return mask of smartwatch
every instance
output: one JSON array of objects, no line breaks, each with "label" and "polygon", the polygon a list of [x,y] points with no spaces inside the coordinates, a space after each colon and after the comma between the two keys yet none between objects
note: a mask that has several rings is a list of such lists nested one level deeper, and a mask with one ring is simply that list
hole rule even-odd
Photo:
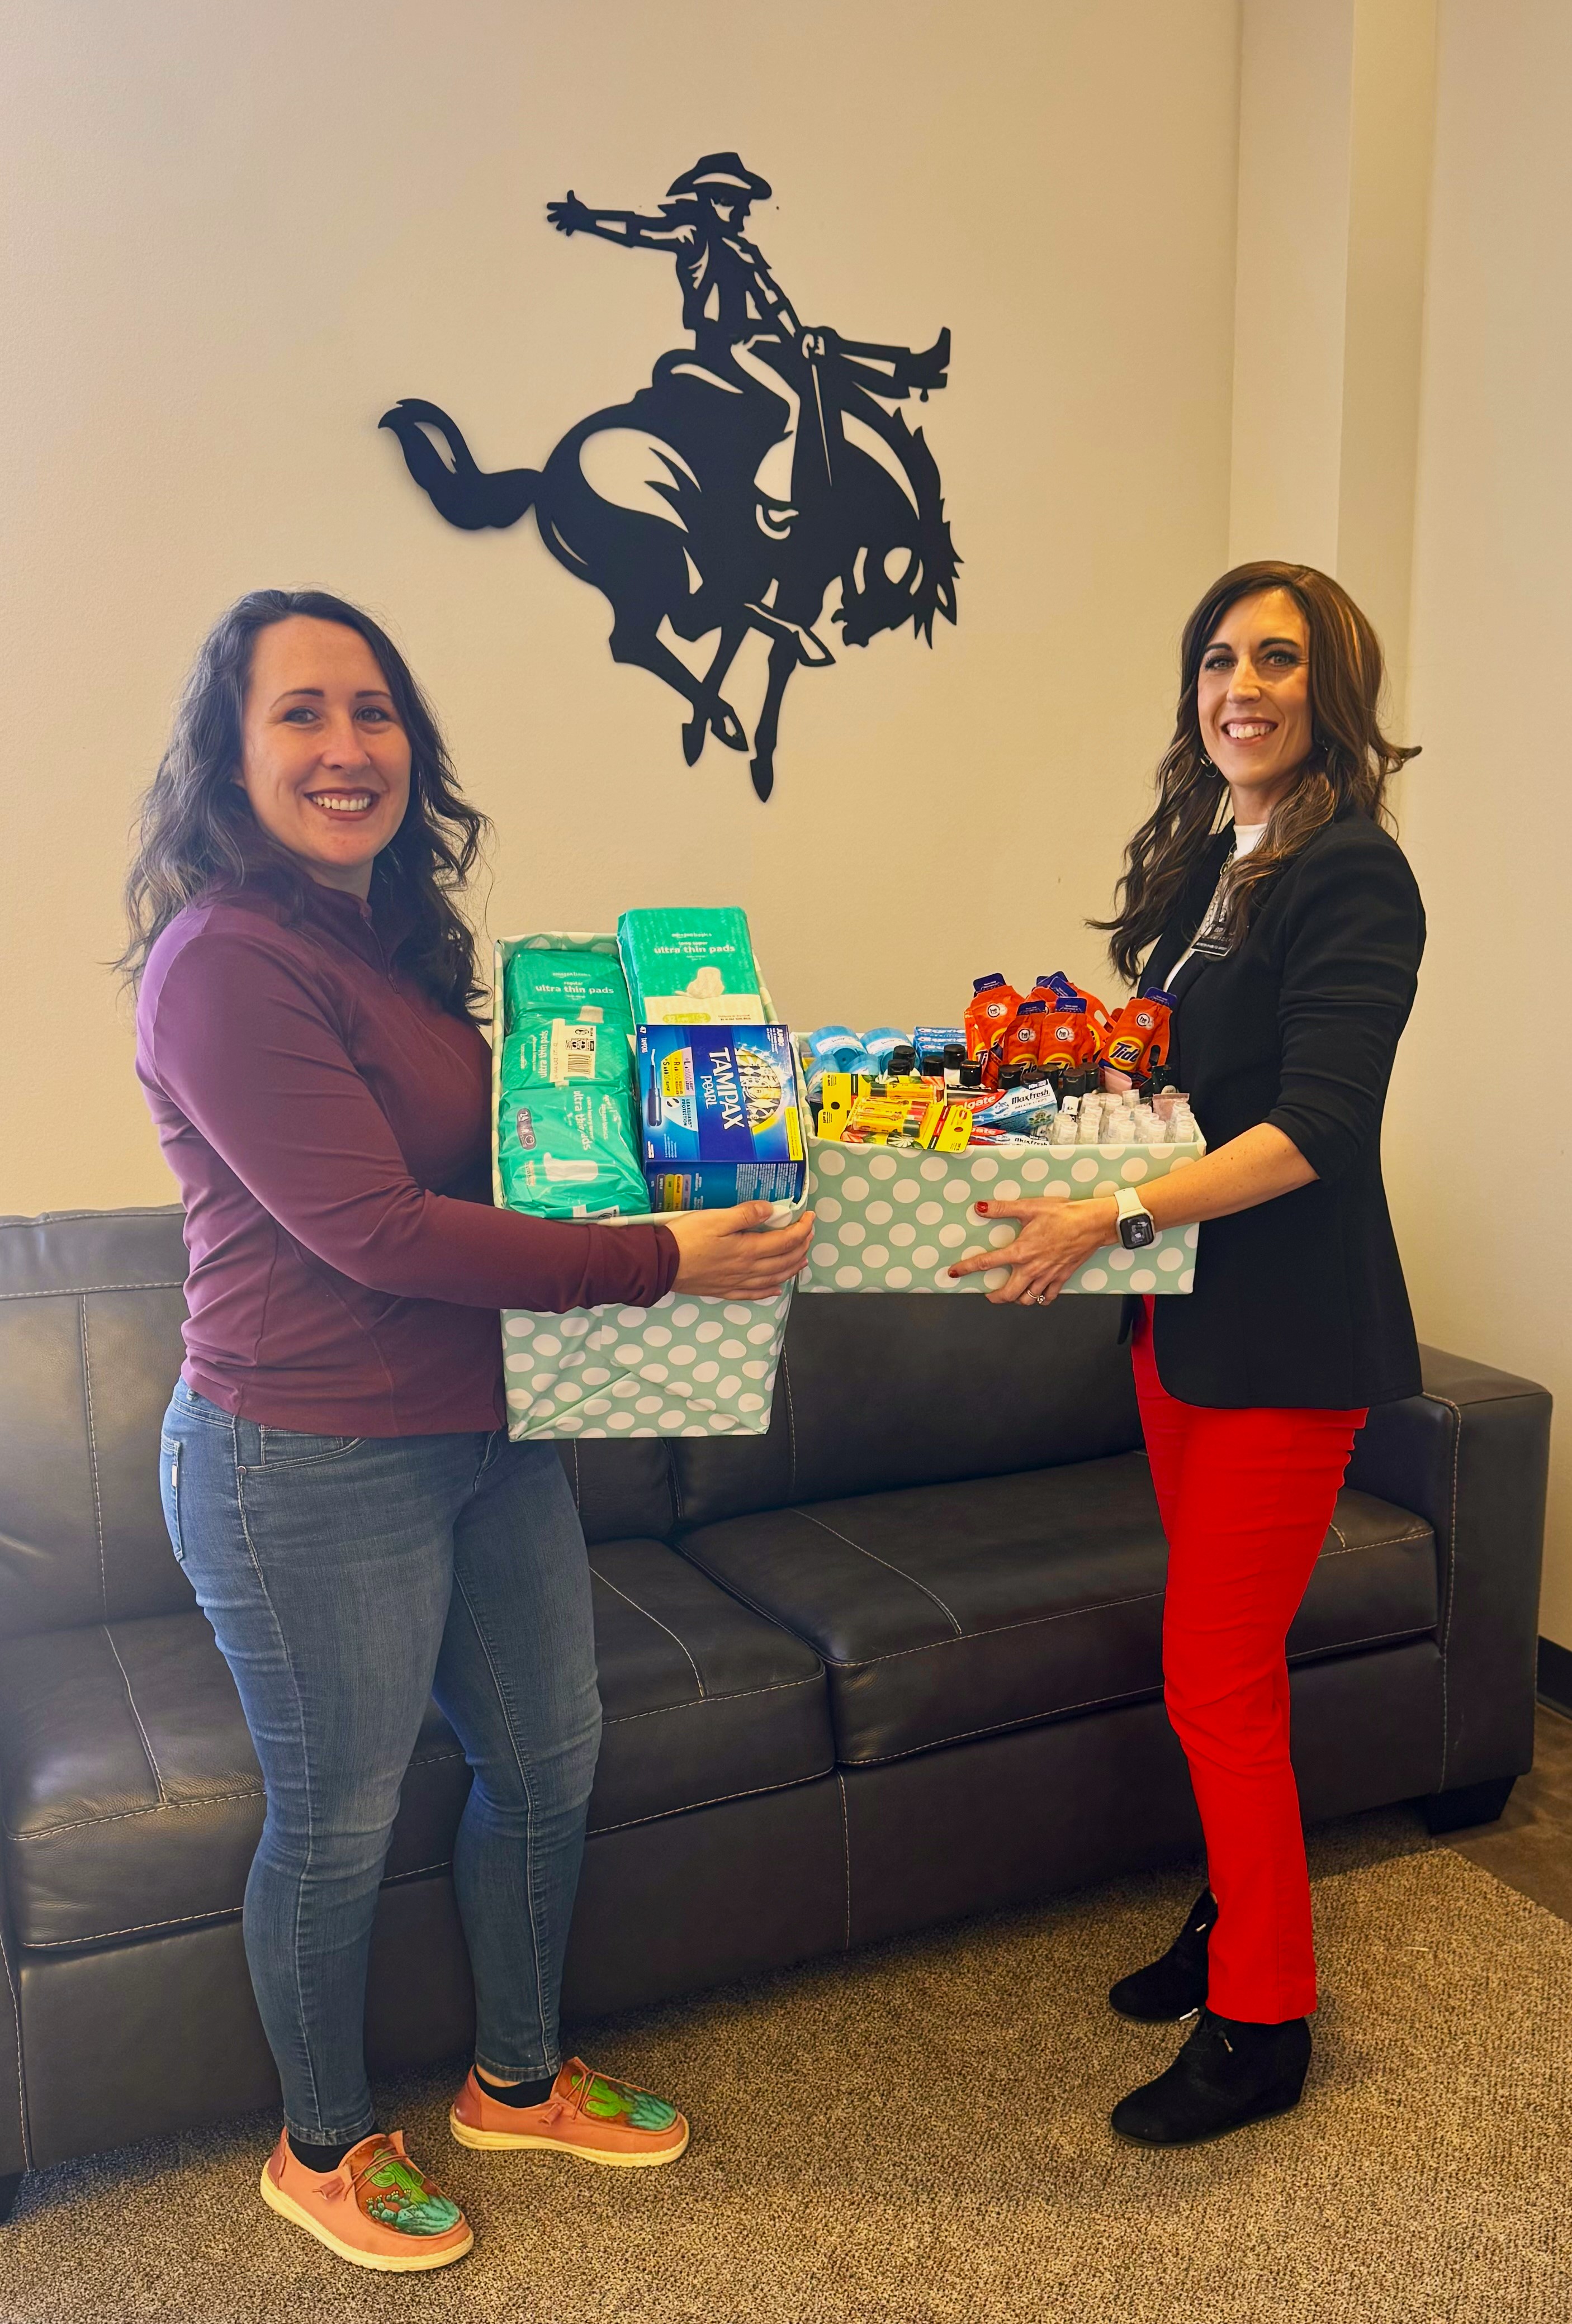
[{"label": "smartwatch", "polygon": [[1133,1251],[1150,1247],[1154,1242],[1158,1230],[1136,1187],[1126,1187],[1119,1192],[1116,1200],[1119,1240],[1125,1250]]}]

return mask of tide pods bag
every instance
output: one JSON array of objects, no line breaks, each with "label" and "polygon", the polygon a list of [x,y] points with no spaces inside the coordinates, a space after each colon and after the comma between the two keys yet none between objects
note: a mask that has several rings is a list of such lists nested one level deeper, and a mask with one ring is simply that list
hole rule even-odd
[{"label": "tide pods bag", "polygon": [[975,980],[973,999],[966,1010],[965,1031],[968,1058],[974,1062],[985,1057],[997,1037],[1006,1031],[1021,1004],[1022,996],[1007,983],[1002,973],[994,973]]},{"label": "tide pods bag", "polygon": [[1034,994],[1022,1001],[1014,1018],[1003,1036],[1001,1062],[1006,1065],[1020,1063],[1023,1065],[1041,1062],[1042,1042],[1048,1021],[1048,1004],[1046,999]]},{"label": "tide pods bag", "polygon": [[1142,1074],[1166,1059],[1169,1046],[1171,998],[1164,993],[1155,992],[1126,1001],[1100,1038],[1104,1060],[1109,1066],[1132,1076]]},{"label": "tide pods bag", "polygon": [[1033,993],[1042,993],[1051,1011],[1057,1001],[1072,1001],[1078,1000],[1084,1002],[1094,1027],[1099,1030],[1105,1028],[1110,1020],[1110,1014],[1104,1002],[1094,994],[1078,986],[1061,971],[1039,976],[1034,982]]},{"label": "tide pods bag", "polygon": [[1062,1065],[1071,1067],[1092,1063],[1097,1053],[1097,1033],[1088,1015],[1087,1000],[1078,994],[1072,1000],[1060,1000],[1056,1010],[1046,1018],[1038,1060],[1046,1066]]}]

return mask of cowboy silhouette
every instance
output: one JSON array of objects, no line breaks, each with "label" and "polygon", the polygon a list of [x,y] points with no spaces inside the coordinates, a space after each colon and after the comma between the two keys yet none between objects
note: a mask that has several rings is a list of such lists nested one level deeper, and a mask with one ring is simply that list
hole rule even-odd
[{"label": "cowboy silhouette", "polygon": [[[571,429],[541,471],[481,472],[454,423],[436,406],[407,398],[384,416],[413,475],[448,521],[467,529],[510,525],[532,505],[543,540],[560,563],[601,587],[614,606],[613,658],[646,668],[689,700],[683,752],[692,765],[709,734],[733,749],[748,749],[747,733],[719,689],[750,627],[772,638],[768,690],[754,736],[752,771],[760,798],[770,796],[780,705],[793,668],[829,666],[835,656],[812,627],[837,577],[842,593],[834,619],[851,645],[908,620],[930,644],[935,614],[955,621],[955,560],[931,453],[889,406],[946,385],[949,333],[921,353],[804,328],[759,249],[743,233],[751,206],[772,191],[734,152],[707,155],[675,181],[656,214],[591,208],[572,193],[546,206],[553,227],[674,257],[692,346],[660,357],[647,389]],[[687,641],[721,632],[709,669],[698,679],[657,635],[663,621]]]}]

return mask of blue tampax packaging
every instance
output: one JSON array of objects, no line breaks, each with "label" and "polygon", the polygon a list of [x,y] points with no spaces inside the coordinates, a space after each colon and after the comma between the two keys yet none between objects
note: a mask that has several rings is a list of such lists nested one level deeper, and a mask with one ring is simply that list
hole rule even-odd
[{"label": "blue tampax packaging", "polygon": [[796,1202],[805,1190],[807,1166],[791,1037],[783,1025],[641,1026],[636,1043],[641,1142],[652,1209],[669,1212],[727,1207],[749,1200]]}]

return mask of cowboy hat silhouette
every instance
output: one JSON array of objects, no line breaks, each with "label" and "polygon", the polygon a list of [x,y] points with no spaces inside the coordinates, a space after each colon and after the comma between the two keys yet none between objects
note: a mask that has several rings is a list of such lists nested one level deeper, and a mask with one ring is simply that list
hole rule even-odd
[{"label": "cowboy hat silhouette", "polygon": [[705,155],[689,171],[678,178],[668,189],[668,197],[694,196],[709,188],[724,188],[744,192],[751,200],[768,200],[772,194],[771,184],[747,169],[735,151]]}]

